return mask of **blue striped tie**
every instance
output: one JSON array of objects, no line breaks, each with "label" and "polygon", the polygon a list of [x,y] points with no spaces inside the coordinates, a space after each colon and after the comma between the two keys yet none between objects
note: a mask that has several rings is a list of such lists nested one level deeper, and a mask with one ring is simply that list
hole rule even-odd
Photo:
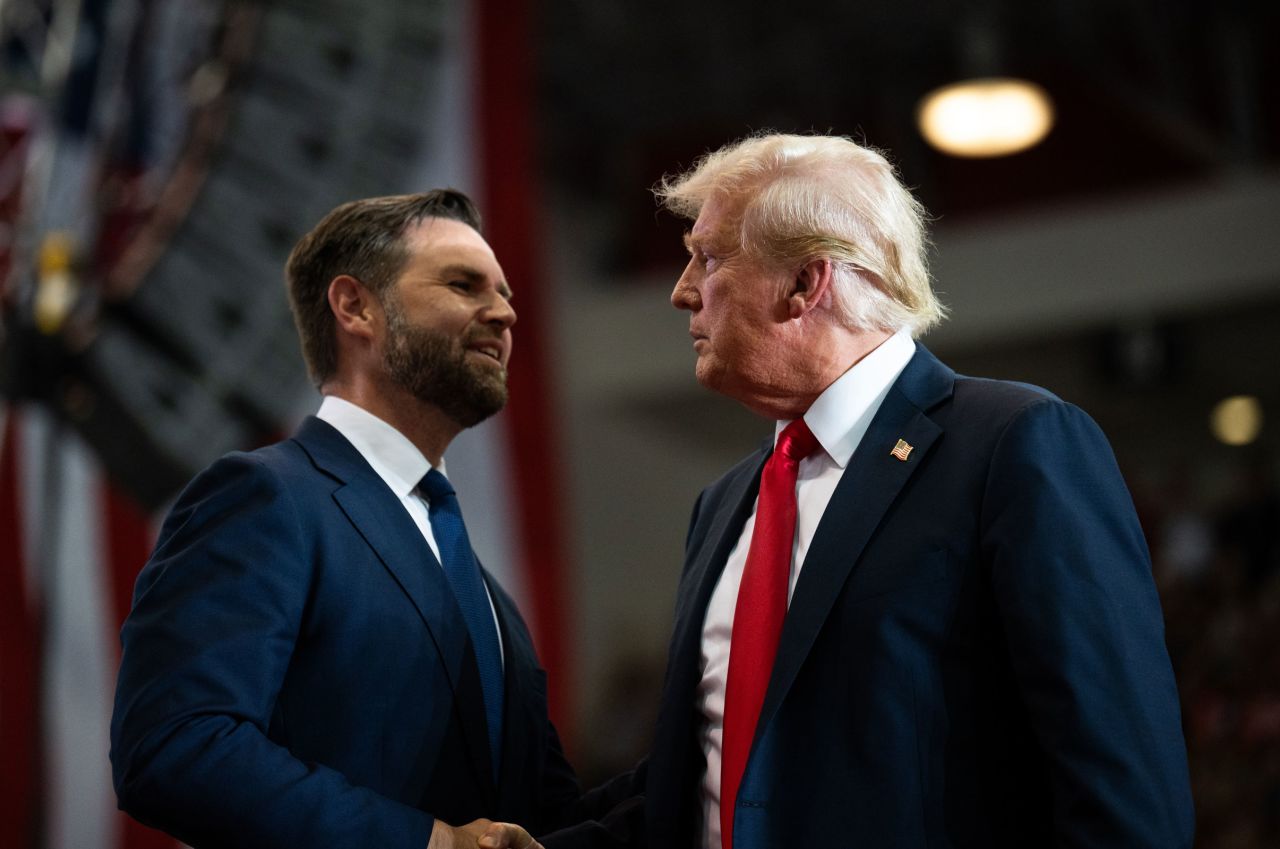
[{"label": "blue striped tie", "polygon": [[480,570],[468,537],[455,491],[445,476],[433,468],[422,479],[418,489],[428,497],[430,523],[440,554],[443,569],[468,628],[479,670],[495,776],[498,772],[502,740],[503,674],[499,640],[493,615]]}]

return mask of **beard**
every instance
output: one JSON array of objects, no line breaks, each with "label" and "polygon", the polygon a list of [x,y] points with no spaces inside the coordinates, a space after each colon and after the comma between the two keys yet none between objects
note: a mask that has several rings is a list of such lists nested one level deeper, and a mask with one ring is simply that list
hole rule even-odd
[{"label": "beard", "polygon": [[472,427],[501,410],[507,401],[506,368],[495,363],[496,367],[479,364],[468,356],[468,345],[473,341],[494,335],[483,327],[473,328],[462,338],[409,324],[398,304],[388,303],[386,309],[388,321],[388,334],[383,363],[392,380],[419,400],[439,409],[463,428]]}]

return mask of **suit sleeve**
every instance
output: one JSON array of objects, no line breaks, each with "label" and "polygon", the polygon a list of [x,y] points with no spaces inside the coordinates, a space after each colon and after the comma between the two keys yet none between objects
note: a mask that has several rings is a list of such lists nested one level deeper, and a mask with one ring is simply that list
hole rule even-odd
[{"label": "suit sleeve", "polygon": [[559,830],[538,836],[538,840],[548,849],[620,849],[645,845],[644,790],[648,762],[642,761],[634,769],[619,775],[581,796],[566,812]]},{"label": "suit sleeve", "polygon": [[120,807],[144,823],[163,829],[195,847],[367,846],[424,848],[434,823],[430,815],[350,783],[334,769],[300,761],[266,735],[303,619],[313,566],[309,537],[299,519],[292,492],[274,473],[251,455],[230,455],[190,484],[167,520],[155,553],[139,577],[132,611],[121,632],[123,651],[111,729],[113,775]]},{"label": "suit sleeve", "polygon": [[[585,794],[576,802],[562,822],[560,830],[538,837],[547,849],[617,849],[647,845],[646,797],[649,763],[647,757],[633,769],[617,776]],[[686,554],[700,539],[698,521],[706,494],[705,490],[696,499],[686,536]],[[700,533],[705,536],[706,530],[701,529]]]},{"label": "suit sleeve", "polygon": [[1036,735],[1050,762],[1057,845],[1065,847],[1189,847],[1192,841],[1193,813],[1176,689],[1163,637],[1163,620],[1152,578],[1148,551],[1131,500],[1107,442],[1093,421],[1078,409],[1053,399],[1037,402],[1019,412],[1004,431],[995,450],[983,500],[983,548],[1018,685]]},{"label": "suit sleeve", "polygon": [[540,775],[540,810],[538,819],[523,824],[537,837],[551,833],[558,835],[549,844],[545,837],[538,838],[550,849],[563,849],[574,846],[597,847],[633,845],[631,839],[642,826],[645,761],[585,793],[581,791],[574,771],[565,754],[554,724],[548,718],[546,756]]}]

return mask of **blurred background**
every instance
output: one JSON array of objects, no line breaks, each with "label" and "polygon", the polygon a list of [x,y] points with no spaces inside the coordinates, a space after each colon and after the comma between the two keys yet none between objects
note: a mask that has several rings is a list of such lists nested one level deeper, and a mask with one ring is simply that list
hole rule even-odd
[{"label": "blurred background", "polygon": [[[726,141],[766,129],[843,134],[886,151],[934,217],[933,279],[953,317],[923,341],[960,372],[1039,383],[1091,412],[1111,439],[1148,535],[1180,688],[1203,848],[1280,846],[1280,382],[1280,9],[1275,2],[1160,0],[911,0],[797,4],[495,0],[0,0],[0,767],[0,845],[19,847],[166,847],[170,842],[116,813],[105,752],[119,628],[159,518],[185,481],[223,452],[281,438],[319,403],[305,377],[280,278],[289,247],[336,203],[356,197],[454,185],[477,197],[519,311],[509,410],[456,442],[448,458],[481,558],[520,598],[551,676],[553,711],[586,782],[612,774],[642,755],[657,704],[688,511],[701,488],[770,433],[770,424],[695,385],[686,320],[666,300],[683,264],[682,223],[657,212],[648,187]],[[970,78],[1022,78],[1048,99],[1038,142],[1003,156],[947,153],[924,138],[918,116],[927,93]],[[1004,123],[1008,110],[961,126],[961,133]]]}]

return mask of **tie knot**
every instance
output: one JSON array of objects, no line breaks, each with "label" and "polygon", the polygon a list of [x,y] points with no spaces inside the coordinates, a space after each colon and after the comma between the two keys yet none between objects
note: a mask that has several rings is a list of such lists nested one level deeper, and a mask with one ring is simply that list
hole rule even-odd
[{"label": "tie knot", "polygon": [[426,495],[429,501],[435,501],[439,498],[443,497],[456,496],[454,489],[446,477],[433,467],[422,479],[418,486],[420,492]]},{"label": "tie knot", "polygon": [[798,418],[788,425],[779,436],[775,450],[794,462],[799,462],[814,452],[818,446],[817,440],[802,418]]}]

